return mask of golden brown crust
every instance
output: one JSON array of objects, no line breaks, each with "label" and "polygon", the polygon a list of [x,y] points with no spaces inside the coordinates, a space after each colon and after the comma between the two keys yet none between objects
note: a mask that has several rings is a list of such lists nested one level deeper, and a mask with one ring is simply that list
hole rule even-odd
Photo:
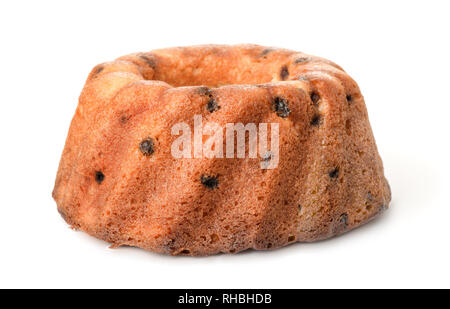
[{"label": "golden brown crust", "polygon": [[[223,252],[235,253],[249,248],[272,249],[298,241],[305,242],[328,238],[352,229],[374,218],[389,206],[390,191],[371,130],[363,98],[356,83],[337,65],[324,59],[288,50],[250,45],[225,46],[207,45],[166,49],[129,55],[94,67],[81,94],[78,107],[71,125],[57,175],[53,196],[64,219],[71,225],[117,246],[128,245],[171,254],[205,255]],[[174,159],[169,151],[176,136],[169,134],[174,123],[185,122],[191,125],[195,114],[203,115],[204,121],[213,121],[224,127],[226,123],[280,123],[280,160],[277,169],[265,170],[260,168],[260,159]],[[288,101],[290,114],[283,118],[273,110],[273,101],[278,97]],[[212,97],[215,103],[212,110],[207,106]]]}]

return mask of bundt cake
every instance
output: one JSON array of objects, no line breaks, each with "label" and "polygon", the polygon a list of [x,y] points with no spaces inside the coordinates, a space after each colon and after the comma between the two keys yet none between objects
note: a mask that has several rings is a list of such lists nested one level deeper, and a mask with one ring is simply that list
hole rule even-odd
[{"label": "bundt cake", "polygon": [[[70,226],[111,243],[113,247],[126,245],[174,255],[208,255],[222,252],[234,253],[251,248],[260,250],[277,248],[291,243],[316,241],[346,232],[376,217],[388,207],[391,195],[369,122],[364,101],[357,84],[336,64],[325,59],[290,50],[249,45],[225,46],[219,44],[164,49],[132,54],[95,66],[88,77],[71,124],[56,179],[53,195],[61,215]],[[277,148],[255,154],[253,145],[255,129],[267,129],[268,145]],[[180,136],[196,130],[193,139],[202,144],[201,149],[180,143]],[[239,151],[237,127],[244,127],[244,157]],[[206,123],[214,123],[216,128],[205,135]],[[231,151],[226,142],[231,135]],[[213,135],[215,142],[207,145]],[[258,136],[260,146],[264,137]],[[182,149],[181,155],[173,152]]]}]

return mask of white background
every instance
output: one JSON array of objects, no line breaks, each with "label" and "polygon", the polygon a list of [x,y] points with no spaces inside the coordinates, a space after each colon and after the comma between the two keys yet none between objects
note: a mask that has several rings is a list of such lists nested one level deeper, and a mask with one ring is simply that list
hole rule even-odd
[{"label": "white background", "polygon": [[[347,288],[450,287],[450,186],[449,137],[450,87],[449,8],[446,1],[280,1],[226,1],[114,1],[94,2],[2,1],[0,5],[0,137],[0,287],[50,287],[95,288],[99,287],[192,288]],[[51,194],[60,157],[69,125],[77,104],[78,95],[92,66],[128,53],[166,47],[205,43],[251,43],[288,48],[328,58],[341,65],[358,83],[365,97],[372,126],[393,194],[392,206],[383,216],[371,223],[338,238],[311,244],[297,244],[270,252],[247,251],[241,254],[198,258],[165,256],[134,248],[109,249],[106,243],[70,229],[57,212]]]}]

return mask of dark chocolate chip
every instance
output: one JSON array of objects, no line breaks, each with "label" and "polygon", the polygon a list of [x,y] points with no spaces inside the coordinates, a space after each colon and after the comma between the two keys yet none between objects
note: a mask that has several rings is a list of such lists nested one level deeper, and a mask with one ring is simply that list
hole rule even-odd
[{"label": "dark chocolate chip", "polygon": [[329,177],[332,178],[337,178],[339,174],[339,168],[337,167],[335,168],[329,172]]},{"label": "dark chocolate chip", "polygon": [[125,124],[130,118],[130,117],[126,115],[122,115],[120,118],[120,122],[123,124]]},{"label": "dark chocolate chip", "polygon": [[300,204],[299,203],[298,208],[298,209],[300,213],[302,209],[302,205]]},{"label": "dark chocolate chip", "polygon": [[96,171],[95,176],[95,181],[99,184],[101,184],[103,181],[105,177],[103,173],[100,171]]},{"label": "dark chocolate chip", "polygon": [[348,223],[348,214],[346,213],[342,213],[344,214],[341,214],[339,221],[340,223],[344,228],[347,227]]},{"label": "dark chocolate chip", "polygon": [[266,162],[270,161],[272,158],[272,153],[270,152],[266,152],[262,157],[261,159]]},{"label": "dark chocolate chip", "polygon": [[206,187],[210,189],[213,189],[217,187],[219,183],[218,181],[218,177],[216,176],[208,176],[202,175],[200,181],[201,179],[201,183]]},{"label": "dark chocolate chip", "polygon": [[316,116],[315,114],[311,120],[310,124],[313,126],[319,126],[321,121],[321,116],[318,114],[316,114]]},{"label": "dark chocolate chip", "polygon": [[104,67],[102,66],[100,66],[96,69],[95,74],[98,74],[104,70]]},{"label": "dark chocolate chip", "polygon": [[153,69],[157,68],[156,67],[155,61],[147,56],[145,55],[140,55],[139,57],[143,60]]},{"label": "dark chocolate chip", "polygon": [[154,142],[152,138],[150,137],[149,137],[140,142],[139,148],[142,154],[146,156],[149,156],[153,154],[154,152]]},{"label": "dark chocolate chip", "polygon": [[288,106],[288,102],[286,99],[279,97],[275,97],[272,104],[272,109],[277,112],[277,116],[284,118],[288,117],[290,113],[290,110]]},{"label": "dark chocolate chip", "polygon": [[272,159],[272,153],[269,151],[267,152],[261,156],[261,167],[264,169],[262,170],[263,172],[270,166],[270,162]]},{"label": "dark chocolate chip", "polygon": [[307,62],[313,60],[309,57],[299,57],[301,58],[297,58],[294,62],[296,64]]},{"label": "dark chocolate chip", "polygon": [[263,57],[267,55],[269,53],[275,50],[272,48],[267,48],[265,49],[261,52],[261,56]]},{"label": "dark chocolate chip", "polygon": [[211,96],[212,94],[211,95],[211,90],[207,87],[201,87],[197,88],[198,93],[201,95],[206,95]]},{"label": "dark chocolate chip", "polygon": [[350,95],[346,95],[346,100],[349,102],[353,101],[353,97]]},{"label": "dark chocolate chip", "polygon": [[320,97],[318,93],[314,91],[313,91],[310,96],[312,101],[314,105],[317,105],[320,99]]},{"label": "dark chocolate chip", "polygon": [[214,98],[210,98],[207,104],[207,110],[211,113],[220,109],[220,107],[217,102]]},{"label": "dark chocolate chip", "polygon": [[280,76],[281,80],[285,80],[289,75],[289,71],[287,66],[283,66],[280,71]]}]

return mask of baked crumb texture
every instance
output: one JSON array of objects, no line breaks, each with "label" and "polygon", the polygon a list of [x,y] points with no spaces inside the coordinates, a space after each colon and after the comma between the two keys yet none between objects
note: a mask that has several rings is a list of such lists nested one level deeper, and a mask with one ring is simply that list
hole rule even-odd
[{"label": "baked crumb texture", "polygon": [[[173,255],[209,255],[219,253],[236,253],[250,248],[260,250],[273,249],[297,242],[310,242],[328,238],[353,229],[371,220],[387,209],[391,195],[369,122],[364,100],[356,82],[337,65],[325,59],[290,50],[249,45],[223,46],[218,44],[164,49],[128,55],[96,66],[90,73],[80,96],[78,106],[71,124],[56,179],[53,196],[65,221],[73,227],[111,243],[113,247],[125,245]],[[260,168],[261,158],[227,159],[174,159],[171,154],[171,144],[178,137],[171,135],[171,126],[183,121],[192,127],[194,115],[202,115],[204,123],[212,120],[225,128],[226,123],[279,123],[280,143],[278,167],[269,171]]]}]

